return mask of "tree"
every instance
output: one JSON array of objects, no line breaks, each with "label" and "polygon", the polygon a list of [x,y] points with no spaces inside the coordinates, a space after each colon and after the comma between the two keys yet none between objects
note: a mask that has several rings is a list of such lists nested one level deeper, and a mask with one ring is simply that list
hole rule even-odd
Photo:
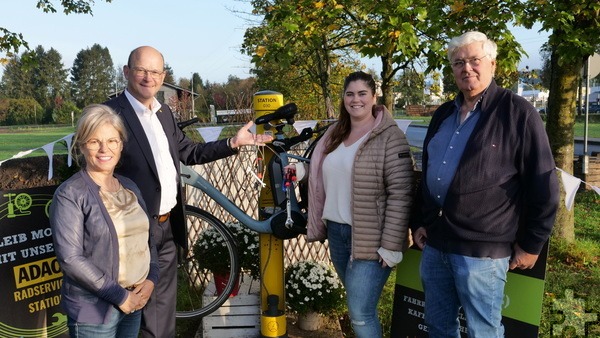
[{"label": "tree", "polygon": [[26,98],[22,99],[5,99],[3,103],[0,105],[1,109],[5,109],[5,111],[0,111],[0,124],[5,125],[21,125],[37,123],[40,117],[38,114],[41,114],[42,110],[41,106],[32,98]]},{"label": "tree", "polygon": [[[227,98],[227,103],[228,109],[248,109],[252,107],[253,96],[258,90],[256,86],[256,79],[253,78],[241,79],[235,76],[230,75],[223,89]],[[236,121],[239,122],[244,122],[248,120],[246,120]]]},{"label": "tree", "polygon": [[[208,116],[208,120],[210,121],[210,115],[209,117],[210,107],[206,103],[205,96],[205,92],[204,83],[202,79],[198,73],[194,72],[187,86],[183,86],[184,88],[188,88],[196,95],[193,97],[194,103],[194,114],[199,115]],[[199,111],[202,114],[198,114]]]},{"label": "tree", "polygon": [[[557,167],[573,174],[574,147],[573,143],[574,135],[573,129],[576,111],[577,85],[585,61],[598,50],[600,43],[600,3],[596,0],[546,0],[542,1],[528,0],[522,14],[520,23],[531,29],[534,22],[541,22],[543,30],[552,32],[549,38],[548,47],[550,54],[550,81],[546,128]],[[574,212],[565,210],[564,203],[560,203],[553,235],[569,242],[574,241]],[[561,193],[562,201],[565,195]]]},{"label": "tree", "polygon": [[[40,106],[42,108],[36,110],[33,119],[25,119],[20,122],[29,121],[32,123],[40,123],[53,121],[52,115],[55,108],[55,103],[64,101],[69,96],[67,92],[68,88],[67,71],[64,67],[61,60],[61,55],[53,48],[47,51],[41,46],[37,46],[34,50],[24,52],[20,58],[16,57],[11,58],[7,64],[0,86],[5,97],[15,99],[33,98],[37,105],[28,104],[20,105],[23,107],[36,107]],[[20,109],[13,109],[13,113],[19,113]],[[16,117],[10,121],[18,121]]]},{"label": "tree", "polygon": [[546,43],[545,45],[543,45],[540,51],[540,54],[542,58],[542,67],[540,71],[540,79],[542,83],[542,87],[549,89],[550,87],[551,70],[550,67],[550,52],[548,49],[548,47]]},{"label": "tree", "polygon": [[415,69],[405,68],[399,75],[395,82],[396,83],[395,92],[401,94],[396,107],[402,108],[407,105],[422,104],[424,103],[424,83],[425,79],[422,73],[417,72]]},{"label": "tree", "polygon": [[51,112],[52,120],[56,123],[67,124],[71,124],[78,120],[81,114],[81,110],[76,106],[74,102],[70,101],[64,101],[57,97],[54,104]]},{"label": "tree", "polygon": [[435,69],[448,68],[445,49],[448,38],[459,35],[468,30],[481,30],[498,43],[500,53],[496,78],[500,85],[506,86],[505,79],[515,80],[515,76],[505,76],[516,73],[516,65],[524,51],[515,40],[507,24],[514,20],[513,7],[519,7],[518,1],[497,2],[488,0],[466,3],[462,1],[432,0],[392,0],[372,1],[348,0],[343,2],[350,18],[354,33],[358,37],[354,49],[363,56],[380,58],[382,65],[381,75],[384,103],[390,110],[393,100],[393,94],[391,90],[396,84],[395,79],[398,71],[421,65],[426,75]]},{"label": "tree", "polygon": [[[467,30],[482,30],[498,43],[500,52],[496,78],[500,85],[506,86],[506,82],[516,82],[516,65],[523,51],[510,32],[508,23],[514,20],[513,7],[521,6],[518,1],[500,2],[488,0],[468,4],[443,0],[385,0],[373,2],[355,0],[303,1],[280,1],[254,0],[255,14],[265,14],[261,26],[247,30],[244,42],[244,50],[253,57],[257,70],[271,62],[286,73],[293,69],[296,76],[287,79],[296,82],[307,75],[310,84],[317,85],[325,99],[328,114],[331,118],[333,107],[328,86],[334,82],[329,79],[335,69],[343,75],[344,63],[352,59],[356,52],[363,56],[380,58],[382,63],[381,84],[384,104],[391,110],[396,75],[399,70],[421,66],[426,74],[439,68],[447,68],[445,46],[449,36],[456,36]],[[279,71],[268,76],[278,76]]]},{"label": "tree", "polygon": [[118,65],[120,66],[115,67],[115,75],[114,92],[118,92],[124,90],[127,86],[127,81],[125,78],[123,70],[123,65]]},{"label": "tree", "polygon": [[[258,69],[262,67],[278,68],[284,73],[289,74],[292,69],[295,75],[286,81],[307,81],[312,88],[319,90],[328,118],[332,118],[336,115],[330,86],[332,73],[344,69],[342,61],[345,56],[348,60],[348,48],[351,44],[350,36],[352,32],[343,23],[344,7],[333,1],[313,1],[309,0],[297,1],[287,0],[283,1],[253,0],[252,4],[256,14],[265,15],[261,25],[247,30],[244,38],[243,51],[252,56],[252,60]],[[277,72],[269,74],[275,76]]]},{"label": "tree", "polygon": [[[15,57],[18,53],[20,48],[23,47],[27,50],[29,50],[29,46],[24,37],[21,33],[12,32],[5,28],[0,27],[0,52],[5,52],[8,58]],[[61,6],[63,9],[64,14],[92,14],[92,6],[95,1],[93,0],[61,0]],[[40,9],[46,13],[56,13],[56,8],[52,2],[52,0],[38,0],[36,6],[39,10]],[[9,59],[0,58],[0,64],[7,62]],[[109,3],[113,0],[104,0],[105,2]]]},{"label": "tree", "polygon": [[23,58],[28,59],[32,58],[32,52],[26,52],[21,56],[14,56],[7,61],[4,70],[0,84],[1,94],[4,98],[22,99],[31,97],[34,90],[33,80],[32,78],[33,72],[31,71],[32,67],[30,67],[28,62],[24,62]]},{"label": "tree", "polygon": [[55,107],[55,102],[61,101],[68,96],[68,79],[67,81],[68,71],[64,67],[62,60],[62,56],[53,48],[47,51],[40,45],[34,51],[35,55],[34,57],[36,66],[32,71],[32,80],[34,88],[33,95],[34,98],[45,110],[43,121],[52,121],[52,111]]},{"label": "tree", "polygon": [[176,83],[174,76],[174,72],[172,68],[171,68],[169,64],[166,64],[164,65],[165,77],[163,81],[165,83],[166,83],[175,85]]},{"label": "tree", "polygon": [[[189,87],[191,91],[198,93],[203,90],[203,85],[204,87],[203,81],[199,74],[195,72],[195,73],[192,74],[192,80],[190,83],[190,87]],[[193,84],[193,88],[192,86]]]},{"label": "tree", "polygon": [[72,96],[78,107],[82,108],[88,104],[102,102],[106,101],[113,89],[114,75],[112,59],[108,48],[102,47],[98,44],[94,44],[91,48],[82,50],[77,55],[71,70]]}]

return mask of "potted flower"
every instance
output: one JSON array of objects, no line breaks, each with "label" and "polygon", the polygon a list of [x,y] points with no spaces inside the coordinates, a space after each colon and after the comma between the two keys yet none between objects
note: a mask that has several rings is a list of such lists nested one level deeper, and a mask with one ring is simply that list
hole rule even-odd
[{"label": "potted flower", "polygon": [[320,324],[320,314],[333,314],[341,312],[344,308],[344,297],[345,293],[342,284],[332,266],[319,261],[300,261],[288,267],[285,272],[286,302],[288,308],[298,314],[298,322],[301,329],[308,330],[316,330]]},{"label": "potted flower", "polygon": [[[217,288],[217,292],[222,292],[221,276],[225,284],[228,278],[227,274],[230,268],[228,259],[224,259],[228,254],[227,248],[223,242],[223,237],[212,227],[201,232],[193,247],[194,258],[199,268],[202,269],[210,270],[215,278],[215,283]],[[259,234],[238,222],[228,222],[225,224],[232,233],[237,247],[238,258],[242,271],[248,273],[254,278],[258,278],[260,274],[259,245]],[[232,295],[237,295],[237,287]]]},{"label": "potted flower", "polygon": [[243,271],[249,273],[253,278],[258,279],[260,276],[260,263],[259,240],[259,233],[238,222],[229,222],[225,224],[232,231],[237,244],[238,255],[240,264]]}]

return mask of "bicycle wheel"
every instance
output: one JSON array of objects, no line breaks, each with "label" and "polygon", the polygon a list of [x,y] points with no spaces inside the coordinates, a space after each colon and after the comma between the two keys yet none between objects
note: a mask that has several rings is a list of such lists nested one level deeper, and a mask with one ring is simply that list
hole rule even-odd
[{"label": "bicycle wheel", "polygon": [[[219,220],[207,211],[189,205],[184,207],[188,231],[188,244],[190,250],[180,253],[178,265],[178,290],[176,314],[176,318],[192,318],[205,316],[215,311],[228,299],[239,280],[240,269],[235,241],[231,231]],[[203,257],[194,257],[194,245],[199,238],[209,231],[213,239],[224,246],[218,251],[226,251],[227,254],[220,255],[223,264],[229,267],[229,276],[221,293],[216,291],[215,277],[212,271],[200,267],[198,261]]]}]

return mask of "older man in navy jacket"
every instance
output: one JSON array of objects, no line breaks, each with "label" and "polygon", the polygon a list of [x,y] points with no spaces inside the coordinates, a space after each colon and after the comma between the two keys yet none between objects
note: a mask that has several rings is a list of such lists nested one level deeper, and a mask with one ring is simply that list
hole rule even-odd
[{"label": "older man in navy jacket", "polygon": [[448,55],[460,93],[455,100],[443,104],[434,114],[424,142],[423,155],[423,176],[411,225],[414,241],[423,251],[420,270],[425,293],[425,319],[430,337],[460,337],[458,315],[460,307],[464,309],[469,337],[504,337],[504,328],[501,322],[501,309],[508,269],[529,269],[533,267],[552,229],[558,204],[558,179],[555,172],[555,164],[541,118],[535,108],[524,99],[496,85],[493,79],[496,64],[497,46],[481,32],[468,32],[449,41]]}]

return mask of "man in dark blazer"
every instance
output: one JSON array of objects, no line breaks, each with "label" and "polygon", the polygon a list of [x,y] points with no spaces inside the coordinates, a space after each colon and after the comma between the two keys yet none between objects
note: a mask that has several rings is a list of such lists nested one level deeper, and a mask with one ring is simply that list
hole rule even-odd
[{"label": "man in dark blazer", "polygon": [[116,111],[123,117],[129,138],[124,145],[121,162],[114,171],[130,178],[139,186],[152,219],[151,230],[159,253],[159,280],[149,301],[144,309],[141,331],[143,337],[154,337],[167,338],[175,336],[175,317],[177,286],[177,245],[187,249],[187,235],[180,183],[180,161],[188,165],[205,163],[227,157],[236,153],[239,146],[268,142],[272,139],[268,136],[251,134],[248,130],[252,125],[252,121],[242,127],[233,138],[205,143],[195,143],[186,137],[178,127],[171,110],[166,104],[160,104],[155,97],[165,79],[164,60],[163,55],[157,50],[148,46],[137,47],[130,53],[127,65],[123,67],[124,75],[127,80],[127,88],[122,94],[104,103]]}]

